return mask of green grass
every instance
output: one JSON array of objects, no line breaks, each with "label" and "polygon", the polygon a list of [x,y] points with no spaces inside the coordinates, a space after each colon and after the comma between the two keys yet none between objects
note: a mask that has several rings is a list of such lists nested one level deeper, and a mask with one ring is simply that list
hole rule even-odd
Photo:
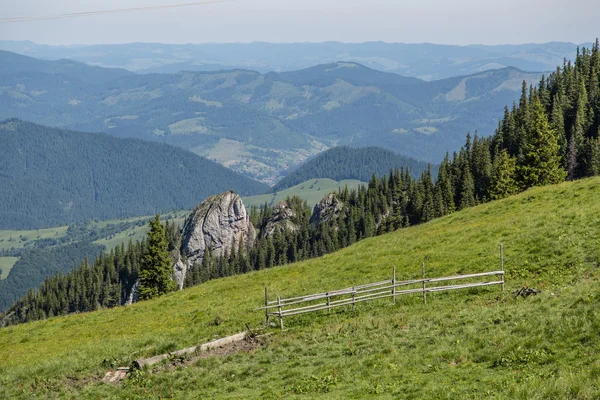
[{"label": "green grass", "polygon": [[317,179],[312,179],[290,188],[274,193],[247,197],[243,198],[244,205],[248,208],[253,205],[260,206],[265,204],[265,202],[272,206],[278,203],[288,197],[294,196],[298,196],[306,200],[310,206],[314,206],[324,197],[328,194],[346,186],[350,189],[366,183],[356,180],[343,180],[339,182],[330,179],[322,178]]},{"label": "green grass", "polygon": [[36,230],[0,230],[0,250],[9,250],[12,248],[19,249],[25,247],[25,243],[40,239],[52,238],[55,239],[65,236],[68,228],[67,226],[58,227]]},{"label": "green grass", "polygon": [[[598,287],[600,252],[600,178],[530,190],[518,196],[465,210],[432,222],[363,241],[334,254],[309,261],[214,281],[133,306],[50,319],[0,330],[0,398],[170,398],[307,399],[407,398],[598,399],[600,395],[600,293]],[[428,276],[487,271],[498,267],[498,244],[504,243],[508,292],[527,284],[543,291],[536,298],[518,299],[501,295],[498,287],[434,294],[424,306],[418,296],[404,296],[393,306],[385,300],[359,305],[355,314],[348,309],[287,319],[285,332],[273,328],[265,346],[253,352],[204,359],[183,367],[146,372],[118,388],[98,382],[110,365],[127,365],[132,359],[185,347],[244,330],[245,322],[256,328],[264,321],[261,313],[251,310],[263,304],[263,286],[285,297],[334,289],[389,278],[392,266],[396,266],[398,280],[419,277],[421,262],[426,256]]]},{"label": "green grass", "polygon": [[10,271],[19,258],[17,257],[0,257],[0,268],[2,272],[0,275],[0,279],[5,279],[8,275]]},{"label": "green grass", "polygon": [[[26,244],[36,240],[48,238],[57,239],[65,236],[69,226],[60,226],[51,228],[35,230],[0,230],[0,251],[5,250],[25,248]],[[131,228],[119,233],[112,238],[104,238],[95,242],[106,245],[109,250],[122,243],[126,243],[130,240],[134,241],[143,239],[147,231],[147,225]],[[153,216],[143,216],[121,219],[117,219],[91,222],[91,227],[96,226],[101,228],[111,224],[117,224],[123,222],[129,222],[148,221]],[[171,217],[178,223],[182,225],[189,211],[178,211],[165,214],[160,217],[164,220],[167,217]]]},{"label": "green grass", "polygon": [[[140,226],[136,226],[123,231],[110,238],[106,238],[93,242],[95,243],[105,245],[108,251],[123,243],[127,244],[130,240],[133,242],[140,241],[146,237],[149,228],[147,224]],[[175,222],[182,226],[185,220],[190,211],[180,211],[178,212],[174,212],[160,216],[163,220],[167,217],[172,217],[171,222]],[[121,220],[104,221],[96,223],[99,226],[105,226],[111,223],[126,222],[147,221],[152,218],[149,215],[144,217],[138,217]]]}]

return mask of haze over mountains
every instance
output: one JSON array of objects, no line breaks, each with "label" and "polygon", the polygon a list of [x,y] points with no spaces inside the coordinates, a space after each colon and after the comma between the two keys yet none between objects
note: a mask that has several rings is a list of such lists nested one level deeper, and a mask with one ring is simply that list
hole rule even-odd
[{"label": "haze over mountains", "polygon": [[213,71],[227,69],[251,69],[262,73],[298,70],[316,65],[344,61],[353,61],[375,69],[430,80],[446,78],[461,75],[468,75],[486,70],[513,67],[526,71],[551,71],[566,58],[573,59],[578,45],[572,43],[554,42],[539,44],[505,45],[492,46],[484,45],[457,46],[453,45],[390,43],[381,42],[351,43],[330,42],[320,43],[276,43],[184,44],[178,45],[150,43],[137,43],[117,45],[91,45],[57,46],[40,45],[29,41],[0,41],[0,49],[40,58],[55,60],[65,58],[81,61],[93,65],[124,68],[132,71],[170,73],[185,71]]},{"label": "haze over mountains", "polygon": [[0,52],[0,118],[19,118],[46,125],[85,131],[100,131],[121,137],[133,137],[158,141],[186,148],[251,177],[272,183],[288,168],[330,147],[341,145],[383,147],[413,158],[438,163],[447,151],[457,150],[464,141],[466,132],[478,130],[483,136],[493,133],[505,105],[510,104],[519,97],[522,81],[537,82],[542,74],[524,72],[514,68],[505,68],[430,82],[371,69],[353,62],[338,62],[291,72],[263,74],[247,70],[208,72],[183,72],[171,74],[134,74],[122,69],[101,69],[70,61],[42,61],[7,52]]}]

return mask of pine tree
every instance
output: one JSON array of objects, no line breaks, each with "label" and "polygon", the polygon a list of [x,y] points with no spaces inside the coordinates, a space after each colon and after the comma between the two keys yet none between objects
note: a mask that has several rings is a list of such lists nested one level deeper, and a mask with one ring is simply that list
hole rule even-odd
[{"label": "pine tree", "polygon": [[518,192],[519,188],[516,179],[516,159],[509,156],[507,151],[505,150],[496,156],[493,166],[492,186],[490,190],[490,195],[492,200],[502,199]]},{"label": "pine tree", "polygon": [[139,274],[140,280],[139,297],[143,300],[150,299],[175,290],[176,284],[172,277],[172,263],[169,254],[165,228],[161,223],[159,215],[156,215],[155,219],[150,221],[150,230],[147,237],[148,243],[146,251],[143,257]]},{"label": "pine tree", "polygon": [[531,119],[528,129],[527,136],[523,149],[524,153],[523,160],[519,168],[521,180],[524,188],[557,183],[564,181],[566,174],[560,165],[559,148],[558,141],[554,132],[550,127],[548,120],[543,107],[537,96],[533,101],[531,113]]},{"label": "pine tree", "polygon": [[476,205],[475,196],[475,186],[473,178],[470,169],[465,168],[462,175],[462,180],[460,192],[460,209],[462,209]]}]

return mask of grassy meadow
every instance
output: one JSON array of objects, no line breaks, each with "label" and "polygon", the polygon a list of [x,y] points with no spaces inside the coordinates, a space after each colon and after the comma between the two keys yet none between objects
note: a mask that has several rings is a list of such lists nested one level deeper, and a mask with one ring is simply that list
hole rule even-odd
[{"label": "grassy meadow", "polygon": [[275,205],[288,197],[298,196],[306,200],[311,207],[315,205],[324,197],[328,194],[346,186],[350,189],[358,187],[360,185],[366,185],[366,183],[356,180],[343,180],[339,182],[325,178],[312,179],[290,188],[274,193],[245,197],[243,199],[244,205],[248,208],[253,205],[257,206],[261,206],[267,203],[271,206]]},{"label": "grassy meadow", "polygon": [[2,272],[0,275],[0,279],[5,279],[8,275],[10,271],[19,258],[17,257],[0,257],[0,269]]},{"label": "grassy meadow", "polygon": [[[0,329],[0,398],[92,398],[96,399],[199,398],[252,399],[360,399],[364,398],[453,399],[495,398],[500,399],[600,399],[600,272],[600,177],[531,190],[511,198],[471,208],[434,221],[361,242],[333,254],[308,261],[213,281],[132,306],[62,317]],[[488,271],[498,268],[498,244],[504,245],[507,286],[503,295],[498,286],[428,295],[428,304],[423,305],[420,295],[401,296],[393,306],[388,299],[357,305],[355,313],[347,309],[287,318],[285,331],[272,327],[264,345],[256,350],[220,357],[210,357],[177,367],[144,370],[117,387],[99,381],[114,366],[128,365],[133,359],[179,349],[245,330],[245,323],[256,329],[263,324],[263,314],[252,309],[263,304],[265,284],[271,293],[289,297],[388,279],[395,265],[398,280],[420,277],[420,262],[426,258],[428,277]],[[525,285],[543,291],[535,297],[514,299],[509,293]]]},{"label": "grassy meadow", "polygon": [[36,230],[0,230],[0,251],[2,250],[19,249],[25,247],[27,242],[39,239],[48,239],[46,238],[56,239],[62,237],[66,234],[68,227],[66,226]]}]

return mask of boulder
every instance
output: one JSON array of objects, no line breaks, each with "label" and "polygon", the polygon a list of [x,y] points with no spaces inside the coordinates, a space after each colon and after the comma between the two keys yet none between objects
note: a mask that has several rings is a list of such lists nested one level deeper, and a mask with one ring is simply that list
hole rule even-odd
[{"label": "boulder", "polygon": [[181,252],[185,256],[188,267],[195,263],[201,264],[206,249],[210,248],[215,257],[219,257],[230,251],[233,245],[236,250],[242,240],[247,249],[253,246],[255,238],[255,231],[240,196],[232,192],[226,192],[219,195],[210,197],[198,206],[187,219],[184,225]]},{"label": "boulder", "polygon": [[269,218],[260,235],[267,237],[272,237],[277,232],[282,233],[286,231],[293,232],[297,232],[299,229],[298,225],[294,221],[297,217],[295,212],[290,206],[287,201],[282,201],[275,206],[273,210],[273,216]]},{"label": "boulder", "polygon": [[331,193],[323,198],[314,208],[310,221],[311,224],[318,225],[325,222],[337,219],[340,215],[344,207],[344,203],[339,199],[336,193]]}]

